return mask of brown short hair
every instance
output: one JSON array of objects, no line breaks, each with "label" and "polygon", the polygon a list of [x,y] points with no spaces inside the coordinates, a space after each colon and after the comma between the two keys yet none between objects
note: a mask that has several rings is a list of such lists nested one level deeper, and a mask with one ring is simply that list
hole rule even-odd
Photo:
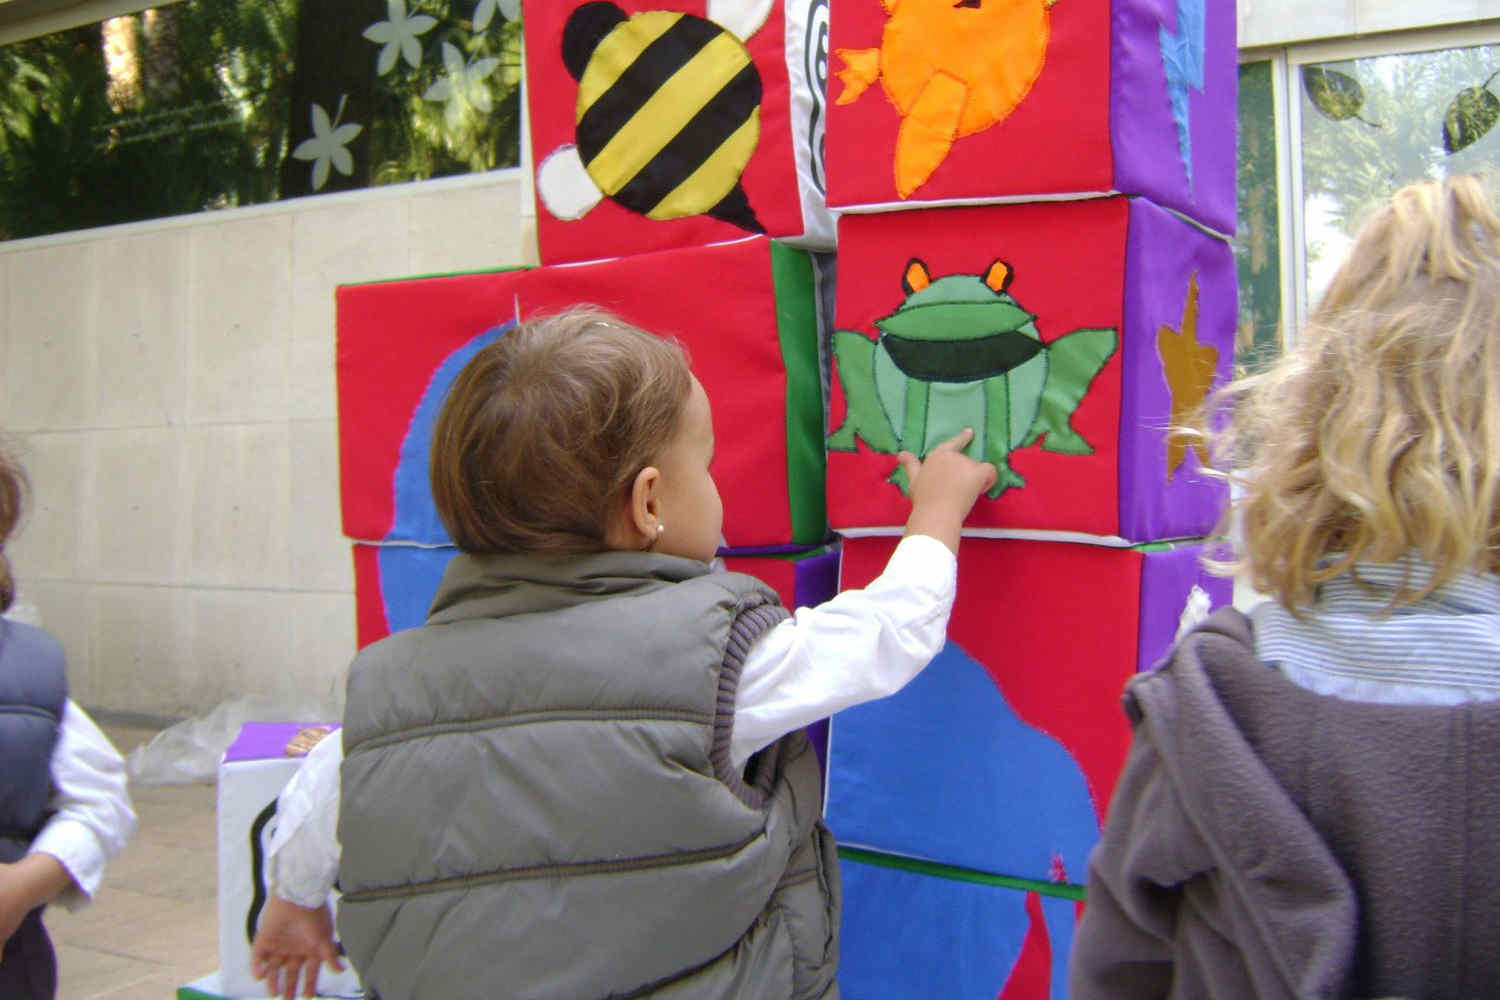
[{"label": "brown short hair", "polygon": [[594,551],[604,548],[609,512],[637,474],[668,446],[676,431],[693,383],[688,361],[680,345],[636,328],[603,311],[581,307],[523,323],[477,353],[456,377],[435,424],[430,463],[431,487],[437,510],[458,548],[471,553],[521,552],[550,553]]},{"label": "brown short hair", "polygon": [[21,516],[26,487],[26,480],[23,470],[0,449],[0,612],[7,610],[12,604],[15,594],[14,582],[4,550],[6,542],[14,530]]}]

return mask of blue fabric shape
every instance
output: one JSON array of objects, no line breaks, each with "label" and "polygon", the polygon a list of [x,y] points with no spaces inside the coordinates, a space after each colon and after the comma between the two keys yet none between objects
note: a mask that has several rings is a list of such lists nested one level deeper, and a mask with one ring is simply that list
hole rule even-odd
[{"label": "blue fabric shape", "polygon": [[899,694],[852,708],[835,716],[829,750],[828,824],[842,843],[1013,877],[1083,884],[1088,855],[1099,836],[1098,818],[1083,773],[1070,753],[1052,736],[1021,721],[982,665],[951,640],[929,666]]},{"label": "blue fabric shape", "polygon": [[[908,1000],[919,997],[940,997],[949,1000],[996,1000],[1020,954],[1029,923],[1024,892],[974,883],[956,881],[844,860],[841,864],[843,891],[839,983],[844,1000]],[[1065,977],[1059,979],[1054,946],[1052,997],[1060,999],[1059,985],[1065,986]],[[1046,900],[1065,905],[1071,929],[1072,900]]]},{"label": "blue fabric shape", "polygon": [[391,633],[423,625],[433,598],[448,563],[458,551],[455,547],[427,548],[402,545],[381,546],[377,556],[381,597],[389,629]]},{"label": "blue fabric shape", "polygon": [[1076,923],[1077,903],[1070,899],[1044,896],[1041,900],[1045,924],[1048,932],[1051,951],[1049,1000],[1067,1000],[1067,972]]},{"label": "blue fabric shape", "polygon": [[[827,822],[840,842],[990,873],[1037,880],[1084,883],[1088,856],[1100,836],[1097,816],[1081,769],[1066,748],[1051,736],[1026,724],[1015,714],[982,664],[951,640],[929,666],[898,695],[852,708],[835,716],[829,748]],[[1075,923],[1073,900],[1044,897],[1043,914],[1052,948],[1052,998],[1065,997],[1066,969]],[[992,971],[964,948],[955,958],[963,989],[874,992],[857,996],[994,997],[1005,979],[1002,974],[988,994],[973,991]],[[1014,939],[1018,951],[1025,927],[1024,894],[977,885],[970,887],[1015,902],[975,901],[997,925],[1005,923],[998,911],[1014,904],[1021,929]],[[849,866],[845,866],[845,969],[849,962]],[[986,948],[1003,951],[999,929],[982,936]],[[907,933],[914,933],[924,921],[898,916]],[[963,934],[962,925],[942,932],[943,937]],[[1010,954],[1004,965],[1007,975],[1016,955]]]},{"label": "blue fabric shape", "polygon": [[451,539],[433,504],[429,481],[429,461],[433,427],[447,393],[462,368],[483,348],[514,327],[513,321],[483,332],[452,352],[433,373],[418,405],[414,410],[401,446],[393,478],[394,512],[391,529],[386,538],[438,545],[451,544]]},{"label": "blue fabric shape", "polygon": [[1179,153],[1185,168],[1190,189],[1193,181],[1189,88],[1203,91],[1205,78],[1205,31],[1206,23],[1205,0],[1177,0],[1177,34],[1170,34],[1164,24],[1159,29],[1159,39],[1172,113],[1179,139]]}]

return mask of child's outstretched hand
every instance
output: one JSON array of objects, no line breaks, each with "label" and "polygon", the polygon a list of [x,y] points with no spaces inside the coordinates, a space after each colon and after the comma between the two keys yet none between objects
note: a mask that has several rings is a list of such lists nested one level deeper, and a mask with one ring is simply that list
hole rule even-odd
[{"label": "child's outstretched hand", "polygon": [[957,552],[962,524],[980,495],[994,484],[998,472],[993,464],[976,462],[961,451],[973,440],[974,432],[969,428],[932,449],[921,462],[910,452],[902,451],[897,459],[905,472],[910,488],[912,511],[906,526],[906,535],[925,534],[939,539],[953,551]]},{"label": "child's outstretched hand", "polygon": [[0,945],[4,945],[17,930],[30,911],[50,901],[72,884],[72,879],[58,858],[43,852],[29,854],[14,863],[0,863]]},{"label": "child's outstretched hand", "polygon": [[304,908],[272,894],[261,914],[251,951],[252,973],[256,978],[265,980],[269,993],[290,1000],[296,995],[299,977],[303,984],[303,996],[310,997],[315,994],[321,963],[326,962],[338,972],[345,968],[334,941],[331,911],[326,903],[317,908]]}]

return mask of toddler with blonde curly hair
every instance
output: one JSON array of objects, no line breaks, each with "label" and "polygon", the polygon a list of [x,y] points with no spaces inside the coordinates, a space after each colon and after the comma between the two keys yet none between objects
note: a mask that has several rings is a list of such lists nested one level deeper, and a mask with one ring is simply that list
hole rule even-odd
[{"label": "toddler with blonde curly hair", "polygon": [[1249,613],[1222,609],[1180,642],[1160,668],[1131,680],[1124,699],[1135,737],[1089,870],[1087,906],[1071,960],[1070,997],[1178,996],[1479,996],[1500,993],[1500,899],[1493,876],[1500,853],[1500,421],[1500,222],[1479,179],[1461,177],[1405,187],[1365,226],[1297,342],[1266,372],[1234,382],[1219,398],[1221,414],[1232,405],[1233,425],[1205,435],[1239,495],[1229,522],[1242,550],[1223,564],[1272,597]]}]

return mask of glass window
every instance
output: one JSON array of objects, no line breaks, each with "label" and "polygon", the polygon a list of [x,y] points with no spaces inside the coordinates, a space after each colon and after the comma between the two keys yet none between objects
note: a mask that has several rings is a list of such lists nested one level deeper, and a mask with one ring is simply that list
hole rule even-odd
[{"label": "glass window", "polygon": [[1259,369],[1279,352],[1282,305],[1280,257],[1280,201],[1278,191],[1277,137],[1271,61],[1243,63],[1239,70],[1237,177],[1237,233],[1233,243],[1239,287],[1239,317],[1236,335],[1236,368],[1240,371]]},{"label": "glass window", "polygon": [[520,110],[520,0],[188,0],[0,47],[0,240],[341,190],[493,169],[518,162]]},{"label": "glass window", "polygon": [[1308,303],[1316,303],[1362,224],[1397,189],[1416,180],[1500,168],[1500,101],[1494,89],[1500,67],[1500,44],[1469,47],[1294,66],[1294,85],[1299,89],[1301,106],[1301,161]]}]

